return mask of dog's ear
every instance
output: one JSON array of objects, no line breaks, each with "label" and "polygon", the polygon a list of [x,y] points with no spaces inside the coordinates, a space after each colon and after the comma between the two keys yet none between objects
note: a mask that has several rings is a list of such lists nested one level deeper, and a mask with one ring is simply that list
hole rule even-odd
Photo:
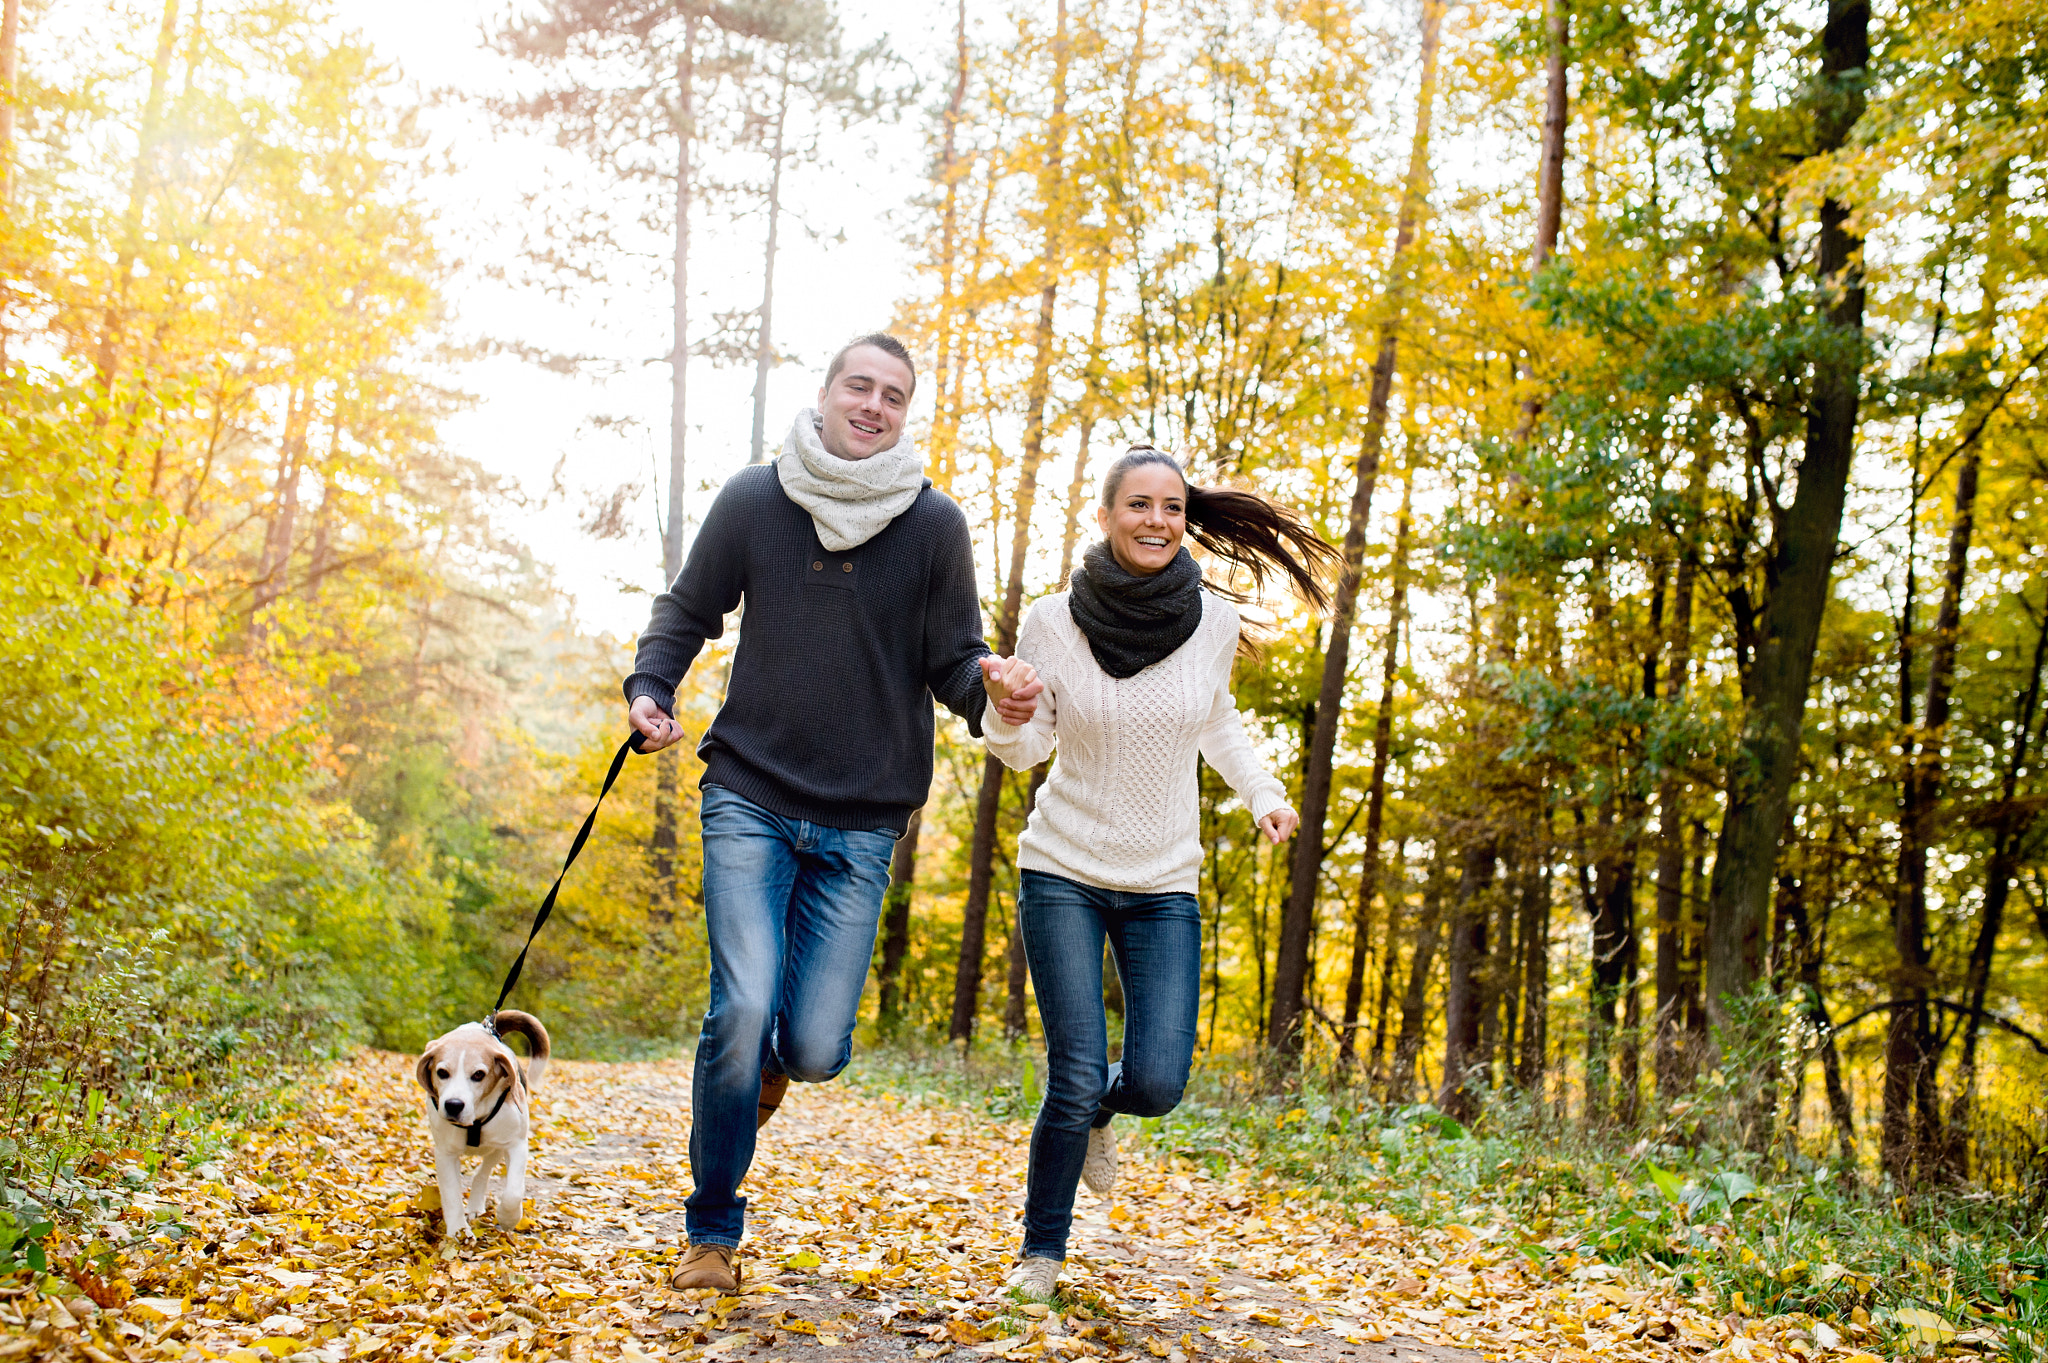
[{"label": "dog's ear", "polygon": [[416,1077],[418,1082],[434,1101],[438,1102],[438,1092],[434,1082],[434,1069],[438,1062],[439,1056],[437,1048],[430,1046],[421,1056],[416,1067]]},{"label": "dog's ear", "polygon": [[516,1089],[518,1074],[516,1067],[509,1053],[503,1048],[493,1052],[492,1059],[493,1082],[501,1081]]}]

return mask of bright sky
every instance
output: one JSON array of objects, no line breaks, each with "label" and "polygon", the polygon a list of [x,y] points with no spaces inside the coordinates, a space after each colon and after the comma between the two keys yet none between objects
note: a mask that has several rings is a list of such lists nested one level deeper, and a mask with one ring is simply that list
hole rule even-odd
[{"label": "bright sky", "polygon": [[[473,102],[438,100],[427,121],[434,145],[457,169],[432,187],[446,251],[465,262],[451,292],[455,339],[513,341],[550,350],[645,357],[611,378],[557,375],[507,353],[459,366],[454,382],[477,401],[442,428],[448,445],[519,485],[524,504],[506,513],[506,526],[550,566],[585,628],[620,634],[638,631],[661,576],[652,490],[636,501],[636,533],[626,540],[598,541],[578,526],[591,503],[628,481],[648,484],[656,455],[666,464],[669,399],[668,343],[671,301],[666,277],[650,266],[643,308],[597,309],[490,278],[489,267],[516,265],[523,221],[522,195],[543,188],[548,173],[576,175],[577,163],[538,139],[501,131]],[[855,132],[840,164],[799,167],[784,185],[797,220],[784,219],[777,271],[774,342],[803,361],[772,372],[766,429],[771,456],[795,411],[813,398],[824,361],[843,338],[887,325],[896,300],[910,289],[908,234],[925,155],[920,113],[912,108],[900,122]],[[483,27],[506,14],[505,0],[347,0],[342,12],[424,92],[483,94],[507,89],[516,70],[481,43]],[[717,369],[699,357],[690,376],[689,515],[700,516],[717,484],[748,460],[753,369]],[[764,222],[758,216],[729,229],[709,216],[700,220],[692,259],[694,335],[709,331],[711,313],[758,303]],[[853,45],[886,33],[921,75],[944,70],[951,6],[944,0],[845,6],[842,18]],[[600,417],[629,417],[641,424],[623,434],[593,427]]]}]

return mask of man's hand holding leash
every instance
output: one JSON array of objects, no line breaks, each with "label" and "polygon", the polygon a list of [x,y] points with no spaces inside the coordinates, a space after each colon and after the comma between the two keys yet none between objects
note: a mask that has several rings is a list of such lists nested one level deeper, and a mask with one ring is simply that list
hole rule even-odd
[{"label": "man's hand holding leash", "polygon": [[640,750],[643,754],[652,754],[680,740],[683,735],[681,728],[668,715],[663,713],[652,697],[642,696],[635,699],[629,707],[629,724],[647,740]]}]

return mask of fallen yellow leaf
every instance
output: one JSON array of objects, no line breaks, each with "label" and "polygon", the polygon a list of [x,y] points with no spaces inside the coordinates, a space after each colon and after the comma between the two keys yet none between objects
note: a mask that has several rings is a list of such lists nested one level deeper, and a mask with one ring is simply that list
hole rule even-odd
[{"label": "fallen yellow leaf", "polygon": [[1905,1328],[1905,1337],[1912,1343],[1940,1344],[1955,1338],[1958,1332],[1955,1325],[1934,1312],[1919,1308],[1900,1308],[1895,1313],[1895,1319]]}]

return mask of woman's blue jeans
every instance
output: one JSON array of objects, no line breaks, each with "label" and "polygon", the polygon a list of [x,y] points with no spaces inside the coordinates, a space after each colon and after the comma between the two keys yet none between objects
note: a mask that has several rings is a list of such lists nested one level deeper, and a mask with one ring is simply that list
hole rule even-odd
[{"label": "woman's blue jeans", "polygon": [[[1170,1111],[1180,1102],[1194,1054],[1199,1006],[1201,919],[1196,896],[1185,893],[1133,893],[1095,888],[1055,875],[1026,870],[1020,875],[1019,920],[1046,1040],[1048,1073],[1045,1096],[1031,1136],[1023,1256],[1064,1260],[1076,1192],[1091,1127],[1107,1126],[1114,1115],[1158,1116]],[[1102,967],[1105,938],[1115,958],[1125,1000],[1122,1060],[1109,1064]]]},{"label": "woman's blue jeans", "polygon": [[850,1060],[853,1028],[874,944],[896,839],[887,831],[847,831],[780,816],[723,787],[702,789],[703,894],[710,956],[710,994],[693,1071],[690,1152],[694,1189],[685,1206],[689,1241],[736,1246],[741,1239],[746,1201],[737,1191],[755,1152],[756,1114],[764,1066],[802,1082],[824,1082],[836,1076]]}]

